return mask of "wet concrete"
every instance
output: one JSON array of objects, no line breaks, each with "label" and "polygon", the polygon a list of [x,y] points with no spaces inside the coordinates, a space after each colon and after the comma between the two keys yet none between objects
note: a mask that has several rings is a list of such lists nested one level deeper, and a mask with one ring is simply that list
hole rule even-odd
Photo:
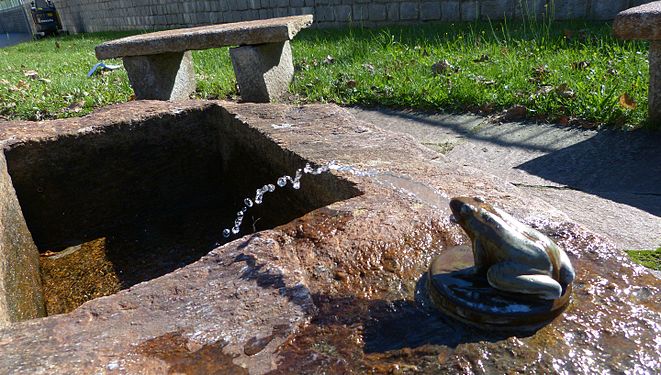
[{"label": "wet concrete", "polygon": [[[89,301],[70,313],[17,323],[0,330],[0,367],[14,373],[152,373],[214,371],[221,373],[246,370],[250,373],[476,373],[660,373],[661,283],[649,270],[634,264],[609,241],[587,230],[536,195],[481,170],[462,165],[415,142],[412,138],[359,121],[338,106],[300,106],[185,102],[129,102],[80,119],[50,121],[38,124],[19,122],[0,129],[6,150],[30,140],[70,137],[82,129],[98,131],[130,119],[131,123],[169,116],[174,112],[217,111],[219,104],[246,139],[267,139],[261,151],[273,156],[264,163],[298,162],[322,165],[333,159],[349,167],[304,182],[310,189],[306,197],[339,197],[351,187],[358,192],[324,205],[265,231],[250,233],[215,248],[199,260],[160,277],[133,286],[114,295]],[[572,299],[566,311],[543,328],[523,334],[502,333],[469,327],[440,314],[425,297],[423,276],[433,256],[469,241],[459,226],[449,221],[448,197],[479,195],[555,240],[567,253],[577,272]],[[287,151],[265,152],[273,147]]]},{"label": "wet concrete", "polygon": [[350,111],[357,117],[381,128],[411,135],[425,146],[444,155],[462,165],[477,168],[500,178],[544,200],[568,214],[571,219],[611,240],[621,249],[654,249],[661,246],[661,154],[658,150],[661,143],[661,133],[642,130],[628,132],[609,130],[596,131],[545,124],[493,123],[487,118],[476,116],[373,109],[368,110],[355,108]]}]

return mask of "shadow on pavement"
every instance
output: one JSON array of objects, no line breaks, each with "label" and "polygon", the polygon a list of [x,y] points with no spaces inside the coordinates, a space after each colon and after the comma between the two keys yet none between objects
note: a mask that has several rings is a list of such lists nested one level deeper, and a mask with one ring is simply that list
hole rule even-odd
[{"label": "shadow on pavement", "polygon": [[635,132],[603,131],[586,140],[536,158],[521,164],[517,168],[539,177],[565,185],[571,188],[635,207],[657,216],[661,216],[661,132],[640,130]]},{"label": "shadow on pavement", "polygon": [[[586,131],[565,127],[555,126],[547,124],[541,125],[534,125],[518,123],[508,123],[501,125],[489,123],[488,118],[475,115],[461,115],[432,112],[407,111],[384,108],[359,108],[359,110],[375,112],[391,118],[397,118],[401,121],[419,124],[430,129],[441,130],[449,136],[462,138],[472,141],[478,141],[492,144],[497,146],[544,153],[552,152],[576,141],[558,136],[558,132],[565,133],[572,138]],[[379,121],[371,121],[378,126]]]}]

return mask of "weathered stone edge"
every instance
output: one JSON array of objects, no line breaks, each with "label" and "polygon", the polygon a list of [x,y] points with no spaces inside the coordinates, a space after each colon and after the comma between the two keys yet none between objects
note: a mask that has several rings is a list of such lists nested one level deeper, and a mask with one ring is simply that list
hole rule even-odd
[{"label": "weathered stone edge", "polygon": [[[191,50],[198,50],[228,46],[272,43],[290,40],[302,29],[310,26],[313,21],[313,15],[303,15],[265,20],[247,21],[230,24],[225,24],[161,31],[147,34],[132,36],[103,43],[95,48],[95,52],[98,59],[105,59],[132,56],[140,56],[158,54],[170,52],[181,52]],[[233,25],[231,29],[227,29],[229,25]]]},{"label": "weathered stone edge", "polygon": [[614,33],[617,38],[628,40],[661,40],[661,2],[654,2],[625,10],[619,13],[615,18],[613,26]]}]

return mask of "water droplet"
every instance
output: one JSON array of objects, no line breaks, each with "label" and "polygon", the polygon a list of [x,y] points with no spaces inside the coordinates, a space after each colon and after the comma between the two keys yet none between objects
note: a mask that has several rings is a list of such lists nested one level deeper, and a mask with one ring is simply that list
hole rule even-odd
[{"label": "water droplet", "polygon": [[317,175],[332,169],[344,171],[350,171],[355,174],[358,171],[349,166],[342,166],[336,161],[332,161],[315,169],[310,163],[306,163],[304,169],[297,169],[293,179],[290,175],[283,176],[277,179],[276,184],[266,184],[256,190],[254,199],[246,198],[243,200],[245,205],[236,215],[235,224],[233,228],[223,230],[223,235],[228,238],[232,233],[236,234],[239,233],[241,224],[245,214],[249,208],[256,204],[262,204],[264,195],[269,192],[273,193],[276,189],[276,185],[280,187],[285,187],[288,182],[292,184],[292,188],[297,190],[301,188],[300,180],[304,174],[310,174]]}]

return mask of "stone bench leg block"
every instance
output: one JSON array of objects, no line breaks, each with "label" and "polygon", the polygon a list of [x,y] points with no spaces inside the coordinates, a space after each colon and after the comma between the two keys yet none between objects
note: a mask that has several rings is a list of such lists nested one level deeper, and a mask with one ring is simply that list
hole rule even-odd
[{"label": "stone bench leg block", "polygon": [[650,41],[649,61],[650,79],[648,101],[649,99],[649,119],[654,123],[661,125],[661,41]]},{"label": "stone bench leg block", "polygon": [[135,93],[136,99],[169,100],[183,100],[188,99],[191,93],[195,91],[195,74],[191,52],[187,51],[182,53],[167,53],[155,55],[124,57],[123,61],[132,87]]},{"label": "stone bench leg block", "polygon": [[294,70],[291,49],[289,41],[258,45],[242,46],[230,49],[230,54],[241,96],[244,101],[255,102],[268,102],[281,97],[286,93],[293,78]]}]

